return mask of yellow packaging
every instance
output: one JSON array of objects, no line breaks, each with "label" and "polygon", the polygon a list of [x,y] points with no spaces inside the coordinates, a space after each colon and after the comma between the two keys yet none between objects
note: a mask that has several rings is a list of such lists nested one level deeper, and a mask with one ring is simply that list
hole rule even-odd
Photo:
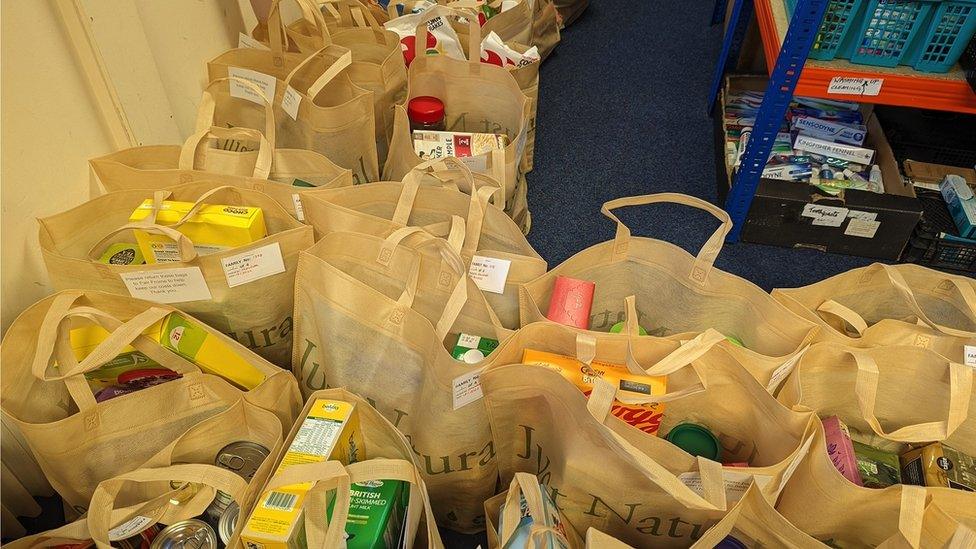
[{"label": "yellow packaging", "polygon": [[262,372],[250,364],[220,339],[206,331],[203,327],[194,323],[177,313],[171,313],[164,320],[161,327],[157,328],[158,340],[162,346],[195,363],[204,372],[219,376],[247,390],[253,389],[262,383],[266,377]]},{"label": "yellow packaging", "polygon": [[[522,360],[524,364],[545,366],[560,372],[564,377],[574,383],[588,397],[597,378],[601,378],[621,390],[642,395],[662,395],[666,393],[667,385],[667,378],[658,376],[643,376],[631,374],[625,366],[594,360],[589,366],[572,357],[529,349],[524,349]],[[647,433],[656,435],[659,429],[665,407],[663,403],[642,404],[632,405],[615,401],[610,411],[613,415]]]},{"label": "yellow packaging", "polygon": [[[129,370],[161,367],[156,363],[131,346],[127,346],[115,357],[108,360],[98,368],[84,374],[93,392],[116,384],[118,375]],[[110,333],[97,324],[87,324],[70,330],[69,339],[76,360],[81,361],[88,357],[100,343],[109,337]],[[158,322],[145,330],[142,334],[158,342],[162,322]]]},{"label": "yellow packaging", "polygon": [[[266,236],[267,232],[262,209],[257,207],[229,205],[203,205],[191,218],[177,228],[193,242],[198,255],[206,255],[252,243]],[[176,242],[163,235],[153,234],[140,230],[134,230],[134,235],[146,262],[150,264],[161,262],[179,262],[180,258]],[[156,224],[165,226],[177,224],[193,207],[193,202],[164,201],[156,219]],[[147,198],[131,215],[129,221],[134,222],[145,220],[153,209],[153,200]]]},{"label": "yellow packaging", "polygon": [[[277,468],[276,475],[291,465],[337,460],[346,465],[365,459],[363,440],[354,404],[342,401],[323,399],[316,399],[297,431],[286,453]],[[304,549],[307,545],[304,535],[303,508],[305,495],[314,484],[310,482],[286,486],[263,494],[248,519],[241,535],[241,540],[245,546],[264,549]]]}]

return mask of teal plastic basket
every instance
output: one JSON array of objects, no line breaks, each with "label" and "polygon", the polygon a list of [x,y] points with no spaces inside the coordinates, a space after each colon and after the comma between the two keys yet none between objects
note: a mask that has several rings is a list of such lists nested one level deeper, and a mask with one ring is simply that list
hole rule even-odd
[{"label": "teal plastic basket", "polygon": [[934,4],[926,1],[902,0],[869,0],[858,30],[848,34],[840,55],[849,58],[852,63],[886,67],[892,67],[908,62],[908,51],[917,35],[924,30]]},{"label": "teal plastic basket", "polygon": [[827,6],[823,20],[809,54],[810,58],[821,60],[832,60],[839,54],[845,39],[857,25],[860,16],[866,3],[865,0],[831,0]]},{"label": "teal plastic basket", "polygon": [[909,50],[906,64],[910,64],[918,71],[938,73],[948,72],[958,60],[976,31],[976,0],[946,0],[935,6],[927,28],[917,36]]}]

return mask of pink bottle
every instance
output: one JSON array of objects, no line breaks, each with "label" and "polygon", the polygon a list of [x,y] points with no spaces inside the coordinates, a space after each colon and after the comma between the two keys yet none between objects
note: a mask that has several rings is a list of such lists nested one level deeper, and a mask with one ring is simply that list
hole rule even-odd
[{"label": "pink bottle", "polygon": [[849,480],[859,486],[863,486],[857,466],[853,445],[846,425],[835,415],[822,419],[826,438],[827,452],[832,462],[839,472]]},{"label": "pink bottle", "polygon": [[547,315],[548,319],[558,323],[585,329],[589,329],[589,322],[595,287],[593,282],[581,280],[563,276],[557,276],[553,288]]}]

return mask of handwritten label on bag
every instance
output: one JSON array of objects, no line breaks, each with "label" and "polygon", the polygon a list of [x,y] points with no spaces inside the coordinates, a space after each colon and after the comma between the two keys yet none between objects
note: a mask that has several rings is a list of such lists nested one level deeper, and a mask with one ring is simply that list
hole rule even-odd
[{"label": "handwritten label on bag", "polygon": [[836,227],[840,227],[847,218],[848,208],[843,208],[809,203],[805,205],[803,210],[800,216],[812,218],[812,225]]},{"label": "handwritten label on bag", "polygon": [[456,410],[464,406],[477,401],[483,397],[483,393],[480,382],[481,369],[478,369],[458,377],[453,380],[453,409]]},{"label": "handwritten label on bag", "polygon": [[228,67],[228,76],[249,81],[259,88],[265,96],[263,97],[250,87],[240,82],[234,80],[230,80],[229,85],[229,92],[232,97],[244,99],[263,105],[273,100],[275,96],[276,86],[276,81],[275,77],[252,70],[236,67]]},{"label": "handwritten label on bag", "polygon": [[199,267],[188,267],[119,273],[132,297],[162,303],[177,303],[212,299],[212,295]]},{"label": "handwritten label on bag", "polygon": [[221,260],[228,287],[235,287],[270,276],[281,273],[285,271],[279,243],[275,242],[271,244],[239,254],[223,258]]},{"label": "handwritten label on bag", "polygon": [[964,364],[972,367],[976,367],[976,346],[966,345],[964,348]]},{"label": "handwritten label on bag", "polygon": [[297,116],[302,98],[300,94],[295,89],[288,85],[282,98],[281,107],[293,120],[297,120]]},{"label": "handwritten label on bag", "polygon": [[847,216],[850,219],[859,219],[867,221],[876,221],[878,214],[874,212],[870,212],[854,210],[849,210]]},{"label": "handwritten label on bag", "polygon": [[769,393],[774,394],[783,380],[787,378],[790,373],[794,370],[796,365],[809,348],[809,345],[799,351],[792,357],[787,360],[774,371],[766,387]]},{"label": "handwritten label on bag", "polygon": [[884,81],[884,78],[833,77],[830,82],[827,89],[828,94],[850,95],[873,96],[879,95]]},{"label": "handwritten label on bag", "polygon": [[138,515],[114,528],[108,531],[108,536],[110,541],[117,541],[131,537],[140,533],[156,522],[156,519],[139,515]]},{"label": "handwritten label on bag", "polygon": [[472,171],[480,173],[487,173],[488,169],[488,154],[482,154],[482,155],[462,157],[456,158],[463,163]]},{"label": "handwritten label on bag", "polygon": [[481,290],[494,293],[500,294],[504,293],[507,277],[511,264],[511,260],[505,260],[474,255],[469,268],[469,276]]},{"label": "handwritten label on bag", "polygon": [[295,210],[296,218],[300,221],[305,221],[305,217],[304,213],[303,206],[300,195],[297,192],[292,195]]},{"label": "handwritten label on bag", "polygon": [[867,238],[873,238],[880,226],[880,222],[876,221],[852,218],[844,232],[845,235]]},{"label": "handwritten label on bag", "polygon": [[239,31],[239,37],[238,48],[250,48],[255,49],[266,50],[270,51],[270,48],[257,40]]},{"label": "handwritten label on bag", "polygon": [[[758,474],[750,474],[742,472],[735,472],[723,470],[722,474],[725,487],[727,503],[729,507],[742,498],[754,480],[757,486],[762,489],[771,482],[773,476]],[[699,495],[704,497],[704,490],[700,472],[690,472],[677,475],[680,481]]]}]

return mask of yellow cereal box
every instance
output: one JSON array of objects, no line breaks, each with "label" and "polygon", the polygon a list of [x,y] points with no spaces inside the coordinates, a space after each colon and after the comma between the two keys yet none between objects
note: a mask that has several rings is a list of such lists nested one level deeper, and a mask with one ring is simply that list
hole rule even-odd
[{"label": "yellow cereal box", "polygon": [[[188,237],[194,244],[198,255],[206,255],[248,244],[264,238],[267,234],[262,208],[231,205],[208,205],[204,204],[177,229]],[[142,230],[133,230],[135,237],[146,263],[173,262],[180,261],[179,251],[176,243],[167,236],[150,233]],[[174,201],[164,201],[156,217],[156,224],[165,226],[174,225],[190,212],[194,203]],[[153,200],[147,198],[130,216],[130,223],[144,220],[149,216],[153,208]]]}]

